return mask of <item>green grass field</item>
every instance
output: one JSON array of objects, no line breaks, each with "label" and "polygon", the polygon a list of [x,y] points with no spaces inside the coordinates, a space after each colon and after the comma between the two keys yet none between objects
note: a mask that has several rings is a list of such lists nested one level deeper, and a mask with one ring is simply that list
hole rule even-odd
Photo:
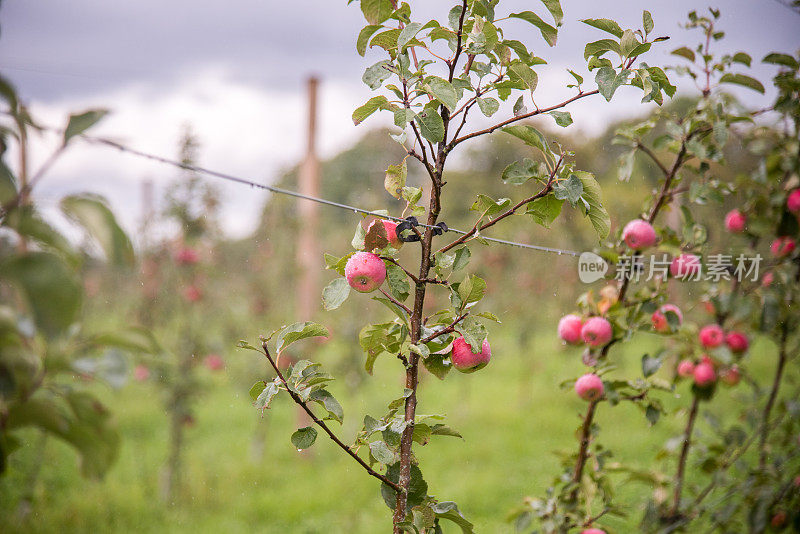
[{"label": "green grass field", "polygon": [[[257,376],[245,373],[256,354],[245,351],[230,351],[228,373],[213,375],[204,369],[199,371],[205,387],[197,405],[197,423],[187,431],[185,482],[180,499],[169,507],[159,497],[159,476],[166,457],[167,421],[158,390],[150,383],[131,383],[119,392],[97,385],[117,416],[123,440],[119,460],[102,483],[81,479],[73,450],[51,438],[40,457],[30,442],[12,457],[11,474],[0,481],[0,532],[159,532],[284,532],[311,533],[334,532],[363,533],[388,531],[390,513],[379,496],[379,485],[321,434],[308,453],[298,454],[288,439],[296,424],[297,410],[282,396],[263,417],[252,407],[247,391]],[[550,332],[537,332],[523,348],[507,335],[514,330],[504,325],[493,338],[493,361],[484,371],[470,375],[452,374],[444,383],[427,374],[421,387],[419,413],[446,413],[449,421],[465,438],[437,437],[428,446],[417,449],[430,493],[443,500],[455,500],[479,532],[511,532],[506,516],[527,495],[541,495],[559,469],[556,450],[576,451],[574,432],[585,404],[557,383],[570,372],[574,377],[582,372],[579,349],[562,349]],[[684,418],[675,412],[649,428],[641,411],[633,406],[600,410],[601,441],[615,452],[615,460],[646,466],[666,440],[680,433]],[[380,416],[386,404],[400,393],[398,361],[386,357],[377,363],[375,376],[351,392],[342,381],[331,387],[345,408],[345,422],[340,434],[350,442],[365,413]],[[640,377],[639,358],[658,344],[655,336],[641,335],[612,356],[621,367],[614,374],[621,377]],[[33,510],[24,523],[17,516],[19,496],[29,484],[28,474],[38,461],[42,469],[35,485]],[[642,503],[651,493],[651,488],[619,478],[617,493]],[[602,523],[609,532],[634,532],[641,511],[633,508],[628,521],[609,518]],[[759,342],[754,350],[762,373],[771,372],[771,349]],[[710,408],[720,414],[734,401],[735,393],[725,387]],[[663,395],[665,403],[673,409],[685,403],[688,396],[683,384],[675,396]],[[253,452],[256,435],[264,436],[263,455],[257,460]],[[444,524],[446,533],[459,530],[450,524]],[[671,371],[663,368],[660,374],[668,378]],[[335,364],[328,352],[326,366]]]}]

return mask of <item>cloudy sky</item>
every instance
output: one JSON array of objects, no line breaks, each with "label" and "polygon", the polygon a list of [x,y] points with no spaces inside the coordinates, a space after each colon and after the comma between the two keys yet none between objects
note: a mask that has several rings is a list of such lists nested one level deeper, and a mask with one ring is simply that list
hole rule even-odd
[{"label": "cloudy sky", "polygon": [[[376,51],[363,59],[355,53],[354,40],[363,23],[357,4],[346,6],[345,0],[298,0],[291,2],[240,0],[217,2],[142,0],[123,2],[103,0],[4,0],[0,6],[0,72],[12,81],[38,118],[45,124],[63,125],[68,112],[105,106],[113,112],[93,133],[115,138],[138,149],[173,157],[183,127],[190,123],[201,143],[200,163],[210,168],[268,183],[283,169],[297,161],[303,154],[304,81],[310,73],[321,77],[319,146],[324,158],[348,146],[368,127],[385,124],[375,117],[356,129],[349,118],[353,110],[371,95],[360,79],[364,69],[379,59]],[[673,37],[645,59],[651,64],[675,64],[666,54],[679,45],[695,43],[696,37],[679,28],[688,10],[704,6],[687,0],[664,2],[564,0],[565,20],[556,51],[545,46],[532,26],[517,21],[507,26],[507,36],[536,43],[531,49],[550,62],[540,73],[539,106],[564,99],[567,67],[581,66],[583,45],[604,35],[576,21],[583,18],[605,17],[617,20],[624,27],[639,27],[643,5],[651,11],[657,25],[654,33]],[[139,193],[142,180],[149,179],[162,186],[175,176],[172,170],[106,149],[78,144],[51,170],[35,195],[47,206],[67,192],[90,190],[107,196],[129,230],[135,228],[141,212]],[[718,3],[723,13],[719,27],[727,33],[721,52],[746,51],[757,60],[773,49],[792,52],[800,48],[800,16],[775,0],[728,0]],[[572,127],[594,133],[612,118],[644,112],[635,91],[622,90],[609,105],[599,98],[585,100],[570,108],[576,122]],[[264,195],[240,186],[224,186],[224,222],[229,233],[240,236],[251,230]],[[416,20],[445,16],[453,1],[427,0],[414,6]],[[538,1],[509,0],[500,11],[541,10]],[[745,90],[737,93],[757,107],[770,99]],[[36,159],[43,158],[52,139],[42,138],[36,146]],[[751,72],[765,80],[772,71],[758,66]]]}]

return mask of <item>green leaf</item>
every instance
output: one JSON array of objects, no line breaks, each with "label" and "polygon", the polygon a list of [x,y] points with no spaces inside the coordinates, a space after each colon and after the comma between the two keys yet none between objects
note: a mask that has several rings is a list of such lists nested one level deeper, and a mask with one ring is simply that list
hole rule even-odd
[{"label": "green leaf", "polygon": [[392,71],[388,69],[391,67],[391,61],[383,60],[367,68],[362,76],[362,80],[370,89],[375,90],[381,87],[384,81],[392,75]]},{"label": "green leaf", "polygon": [[649,11],[645,10],[643,13],[643,27],[645,34],[649,34],[654,28],[654,24],[652,16]]},{"label": "green leaf", "polygon": [[361,0],[360,3],[361,10],[367,22],[373,25],[380,24],[389,19],[389,18],[394,10],[391,0]]},{"label": "green leaf", "polygon": [[266,387],[267,383],[264,381],[257,381],[251,388],[249,391],[249,394],[254,403],[256,400]]},{"label": "green leaf", "polygon": [[499,110],[499,102],[495,98],[489,97],[479,97],[476,99],[479,107],[481,111],[485,116],[490,117]]},{"label": "green leaf", "polygon": [[657,407],[652,404],[648,404],[645,411],[646,420],[647,419],[651,426],[656,424],[660,418],[661,412]]},{"label": "green leaf", "polygon": [[[611,39],[602,39],[594,42],[587,43],[584,50],[584,58],[588,59],[593,56],[600,58],[602,56],[607,52],[611,51],[621,55],[621,49],[619,43]],[[591,63],[590,65],[590,71],[591,69]]]},{"label": "green leaf", "polygon": [[468,247],[461,247],[455,251],[454,255],[454,259],[452,269],[454,272],[462,269],[466,267],[469,263],[471,257],[471,253]]},{"label": "green leaf", "polygon": [[752,59],[749,54],[742,52],[738,52],[732,57],[732,61],[738,63],[746,65],[747,67],[751,67]]},{"label": "green leaf", "polygon": [[350,293],[350,286],[345,278],[336,278],[323,289],[322,296],[323,307],[327,312],[338,308],[348,297]]},{"label": "green leaf", "polygon": [[474,525],[465,518],[459,510],[456,503],[451,501],[442,501],[433,505],[432,508],[438,519],[445,519],[454,523],[459,526],[463,534],[474,534]]},{"label": "green leaf", "polygon": [[410,41],[415,37],[422,27],[422,23],[416,22],[411,22],[404,27],[400,33],[397,40],[397,46],[399,51],[402,52],[406,44]]},{"label": "green leaf", "polygon": [[154,354],[160,354],[162,350],[152,333],[148,329],[132,326],[117,330],[98,334],[88,339],[87,342],[92,345],[98,347],[113,347],[137,353]]},{"label": "green leaf", "polygon": [[520,139],[528,145],[539,149],[547,156],[552,156],[552,152],[548,147],[546,139],[539,131],[532,127],[527,125],[515,125],[502,128],[502,131]]},{"label": "green leaf", "polygon": [[432,374],[441,380],[443,380],[452,367],[452,365],[449,361],[445,362],[443,354],[431,354],[429,357],[424,359],[423,362],[424,367]]},{"label": "green leaf", "polygon": [[557,29],[543,21],[538,15],[531,11],[525,11],[518,13],[513,13],[508,16],[511,18],[518,18],[524,20],[537,27],[545,40],[551,47],[556,45],[558,32]]},{"label": "green leaf", "polygon": [[725,73],[720,79],[720,83],[725,83],[734,84],[746,87],[764,95],[765,89],[762,83],[756,79],[743,74]]},{"label": "green leaf", "polygon": [[633,149],[622,154],[619,159],[618,177],[619,181],[628,182],[632,174],[633,169],[635,152]]},{"label": "green leaf", "polygon": [[501,322],[497,316],[490,312],[486,311],[479,313],[475,314],[476,317],[486,318],[499,324],[501,324]]},{"label": "green leaf", "polygon": [[[407,506],[412,508],[421,504],[427,496],[428,485],[423,478],[422,473],[418,466],[412,464],[410,467],[410,476]],[[381,489],[381,493],[384,500],[388,507],[393,510],[396,504],[397,492],[391,487],[383,483]],[[400,464],[398,461],[387,468],[386,477],[396,484],[399,480]]]},{"label": "green leaf", "polygon": [[547,195],[528,203],[526,213],[532,216],[534,222],[548,228],[561,212],[563,201],[558,199],[553,195]]},{"label": "green leaf", "polygon": [[694,51],[689,48],[684,46],[685,47],[680,47],[676,49],[671,52],[672,55],[676,55],[685,58],[691,62],[695,62],[695,55]]},{"label": "green leaf", "polygon": [[798,69],[800,65],[796,59],[791,56],[787,54],[781,53],[770,53],[762,59],[762,62],[772,64],[785,66],[790,68],[794,70]]},{"label": "green leaf", "polygon": [[575,173],[581,181],[583,185],[583,193],[582,198],[590,206],[587,214],[600,240],[604,239],[609,235],[610,229],[610,217],[602,202],[602,191],[598,182],[590,173],[583,171],[575,171]]},{"label": "green leaf", "polygon": [[538,75],[526,64],[520,61],[514,61],[509,67],[509,71],[518,77],[523,81],[530,91],[534,91],[536,89],[538,82]]},{"label": "green leaf", "polygon": [[435,76],[430,76],[425,81],[425,87],[428,93],[432,95],[440,102],[446,106],[451,112],[455,110],[458,101],[458,97],[455,89],[452,84],[442,78]]},{"label": "green leaf", "polygon": [[620,27],[619,24],[612,20],[603,18],[597,19],[583,19],[581,22],[611,34],[620,39],[623,35],[623,31]]},{"label": "green leaf", "polygon": [[399,461],[399,456],[397,452],[393,450],[382,440],[377,440],[379,441],[370,442],[369,445],[370,452],[375,459],[380,463],[386,465],[391,465]]},{"label": "green leaf", "polygon": [[407,299],[410,293],[410,285],[404,271],[398,266],[390,262],[386,262],[387,274],[386,279],[391,295],[403,303]]},{"label": "green leaf", "polygon": [[485,326],[473,316],[467,316],[462,322],[457,325],[456,330],[463,336],[465,341],[469,344],[473,352],[477,353],[482,350],[482,344],[487,336],[487,332]]},{"label": "green leaf", "polygon": [[48,252],[32,252],[22,255],[12,255],[0,264],[0,279],[4,279],[17,285],[30,306],[37,327],[50,337],[54,337],[64,331],[77,320],[82,300],[82,286],[77,278],[60,257]]},{"label": "green leaf", "polygon": [[82,391],[66,391],[58,395],[40,390],[36,394],[10,411],[5,429],[11,429],[28,426],[35,426],[62,439],[76,449],[80,455],[81,472],[84,476],[95,479],[100,479],[114,463],[119,452],[120,438],[110,412],[93,395]]},{"label": "green leaf", "polygon": [[571,174],[566,180],[562,179],[557,181],[554,185],[553,189],[553,193],[556,199],[561,200],[567,200],[574,206],[582,196],[583,192],[583,186],[582,182],[575,174]]},{"label": "green leaf", "polygon": [[516,161],[507,166],[502,172],[501,177],[504,183],[512,185],[522,185],[532,178],[539,177],[539,167],[538,163],[526,158],[522,162]]},{"label": "green leaf", "polygon": [[662,362],[660,358],[652,357],[647,354],[642,356],[641,362],[642,372],[644,377],[648,378],[654,374],[661,368]]},{"label": "green leaf", "polygon": [[343,421],[343,409],[338,401],[330,392],[325,389],[317,389],[312,391],[309,397],[310,400],[316,402],[325,408],[328,413],[330,418],[335,420],[341,424]]},{"label": "green leaf", "polygon": [[356,46],[358,54],[363,57],[365,54],[368,43],[371,36],[377,31],[383,27],[380,25],[368,25],[363,28],[360,32],[358,36]]},{"label": "green leaf", "polygon": [[555,110],[548,113],[555,118],[556,124],[562,127],[566,127],[572,124],[573,120],[569,112],[556,111]]},{"label": "green leaf", "polygon": [[475,202],[471,205],[470,210],[480,212],[489,217],[504,211],[510,206],[511,202],[510,198],[503,198],[496,201],[486,195],[478,194]]},{"label": "green leaf", "polygon": [[469,304],[480,301],[484,297],[486,289],[486,282],[480,277],[473,275],[469,275],[461,282],[458,288],[458,294],[461,300],[465,304]]},{"label": "green leaf", "polygon": [[370,48],[377,46],[391,53],[390,55],[394,56],[397,45],[397,40],[401,31],[402,30],[396,28],[380,32],[372,38],[369,47]]},{"label": "green leaf", "polygon": [[351,240],[351,244],[355,250],[363,250],[365,246],[365,241],[366,233],[363,227],[360,222],[357,222],[356,228],[353,239]]},{"label": "green leaf", "polygon": [[329,331],[323,326],[317,323],[311,322],[297,322],[282,329],[276,339],[276,350],[279,354],[287,347],[293,343],[300,340],[311,337],[325,337],[329,336]]},{"label": "green leaf", "polygon": [[560,4],[560,0],[542,0],[542,2],[554,18],[554,21],[557,26],[561,25],[563,18],[563,12],[562,8]]},{"label": "green leaf", "polygon": [[119,266],[133,266],[135,260],[133,246],[127,235],[119,225],[114,215],[107,205],[105,200],[98,196],[86,194],[63,197],[60,204],[63,213],[72,221],[82,226],[102,249],[109,262]]},{"label": "green leaf", "polygon": [[422,136],[433,143],[437,143],[442,141],[444,137],[444,124],[442,118],[434,109],[426,107],[414,118],[418,125]]},{"label": "green leaf", "polygon": [[[254,402],[255,407],[260,410],[268,410],[273,399],[280,391],[280,389],[277,383],[273,381],[265,384],[265,386],[257,396]],[[255,385],[250,392],[252,396]]]},{"label": "green leaf", "polygon": [[108,110],[102,109],[96,109],[77,114],[70,115],[68,123],[64,133],[63,144],[65,145],[74,137],[82,134],[102,119],[108,112]]},{"label": "green leaf", "polygon": [[377,96],[372,98],[353,112],[352,117],[354,125],[358,125],[366,119],[366,118],[379,109],[384,110],[390,109],[389,102],[385,96]]},{"label": "green leaf", "polygon": [[407,170],[407,164],[405,159],[399,164],[393,165],[389,165],[385,174],[384,185],[387,192],[395,198],[400,199],[402,194],[402,189],[406,186]]},{"label": "green leaf", "polygon": [[602,67],[597,70],[596,77],[596,81],[600,94],[604,96],[608,102],[610,101],[617,88],[623,85],[627,82],[630,71],[624,70],[618,73],[611,67]]},{"label": "green leaf", "polygon": [[291,441],[295,448],[299,450],[303,450],[309,448],[315,442],[317,435],[317,430],[310,426],[299,429],[292,434]]}]

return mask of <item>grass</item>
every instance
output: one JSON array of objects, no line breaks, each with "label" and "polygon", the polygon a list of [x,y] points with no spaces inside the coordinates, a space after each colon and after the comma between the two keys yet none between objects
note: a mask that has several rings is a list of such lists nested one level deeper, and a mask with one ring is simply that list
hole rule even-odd
[{"label": "grass", "polygon": [[[299,455],[288,439],[298,422],[298,412],[287,398],[279,398],[263,418],[252,408],[247,391],[257,376],[249,372],[251,353],[236,352],[228,355],[228,372],[215,375],[201,370],[202,392],[197,401],[196,424],[187,431],[185,483],[179,499],[170,505],[159,498],[159,477],[167,452],[167,418],[154,383],[132,383],[117,392],[97,386],[116,414],[123,440],[119,460],[101,483],[80,478],[74,451],[50,438],[41,457],[35,456],[35,434],[24,434],[27,444],[11,458],[11,474],[0,481],[0,532],[118,533],[221,532],[363,533],[386,532],[391,515],[379,496],[379,485],[321,434],[311,451]],[[465,438],[437,437],[428,446],[416,449],[431,494],[442,500],[455,500],[479,532],[511,532],[505,516],[527,495],[541,495],[559,470],[556,451],[576,451],[574,433],[585,405],[571,391],[558,388],[562,378],[583,373],[579,349],[562,349],[548,332],[537,332],[524,347],[508,334],[513,329],[503,326],[493,340],[493,362],[482,372],[470,375],[452,374],[444,383],[427,374],[421,387],[420,413],[447,413],[449,424],[460,431]],[[646,467],[666,440],[679,434],[685,421],[680,412],[663,418],[655,427],[649,427],[641,410],[629,405],[611,410],[604,406],[598,414],[602,442],[614,451],[616,460]],[[331,388],[345,407],[345,425],[338,430],[347,442],[352,439],[364,414],[381,415],[386,404],[401,392],[397,361],[386,357],[376,364],[375,376],[356,388],[339,381]],[[620,365],[617,376],[639,376],[639,357],[658,343],[656,337],[643,335],[612,353]],[[33,510],[23,523],[16,514],[30,468],[41,461],[41,472],[35,486]],[[642,503],[653,490],[641,484],[621,483],[615,488],[623,501]],[[608,519],[603,525],[611,532],[633,532],[641,510],[633,509],[629,520]],[[682,397],[662,395],[672,410],[687,403],[686,386],[679,388]],[[732,401],[731,390],[724,390],[711,406],[718,412]],[[257,459],[252,453],[257,436],[263,436],[263,455]],[[329,351],[319,357],[329,366],[335,366],[337,356]],[[760,372],[768,373],[770,359],[761,357]],[[755,351],[763,355],[771,350],[763,346]],[[458,531],[447,524],[444,532]]]}]

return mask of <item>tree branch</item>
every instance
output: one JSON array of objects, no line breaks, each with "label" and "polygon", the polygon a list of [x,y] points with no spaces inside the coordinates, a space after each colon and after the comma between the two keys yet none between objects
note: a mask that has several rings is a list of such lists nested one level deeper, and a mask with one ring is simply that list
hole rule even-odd
[{"label": "tree branch", "polygon": [[652,151],[645,145],[638,141],[637,142],[636,148],[640,150],[650,157],[651,160],[655,163],[665,176],[669,176],[670,172],[660,161]]},{"label": "tree branch", "polygon": [[457,317],[450,325],[439,331],[437,331],[422,339],[417,344],[424,344],[429,342],[441,336],[455,331],[455,328],[458,324],[460,322],[470,314],[467,312]]},{"label": "tree branch", "polygon": [[405,311],[409,314],[409,316],[413,313],[412,310],[381,288],[378,290],[389,300],[394,304],[399,307]]},{"label": "tree branch", "polygon": [[477,233],[482,231],[492,226],[498,222],[515,213],[521,207],[532,201],[547,195],[552,189],[553,182],[556,174],[563,160],[564,155],[562,154],[553,169],[549,177],[547,184],[536,194],[520,201],[512,207],[496,217],[479,225],[479,220],[471,230],[462,235],[457,239],[437,251],[437,253],[443,253],[464,242]]},{"label": "tree branch", "polygon": [[330,429],[327,425],[314,414],[296,392],[292,390],[276,363],[271,356],[267,346],[267,342],[263,342],[262,346],[265,355],[280,380],[295,403],[299,405],[318,426],[329,436],[331,440],[355,460],[360,465],[365,469],[368,474],[376,478],[396,491],[400,491],[399,485],[393,482],[385,476],[375,471],[348,446],[343,443]]}]

